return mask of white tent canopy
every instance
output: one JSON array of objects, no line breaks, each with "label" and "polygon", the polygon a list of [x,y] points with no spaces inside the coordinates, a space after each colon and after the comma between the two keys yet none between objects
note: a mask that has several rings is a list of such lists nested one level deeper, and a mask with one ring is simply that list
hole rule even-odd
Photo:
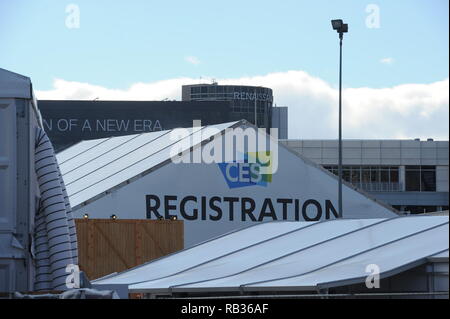
[{"label": "white tent canopy", "polygon": [[[225,233],[257,223],[278,220],[314,221],[337,218],[337,180],[336,176],[278,143],[276,139],[262,131],[257,131],[254,126],[244,121],[234,122],[186,129],[186,136],[173,135],[174,130],[116,137],[81,142],[58,154],[58,159],[75,217],[81,217],[87,213],[90,218],[108,218],[112,214],[125,219],[144,219],[169,218],[174,214],[185,223],[185,248]],[[250,164],[244,160],[263,152],[250,151],[246,146],[233,146],[231,152],[244,158],[243,160],[226,160],[209,163],[173,163],[174,148],[186,158],[211,148],[222,149],[230,136],[244,141],[247,132],[252,132],[257,138],[271,145],[270,161],[277,162],[277,169],[270,168],[267,173],[257,169],[258,182],[248,182]],[[388,218],[397,216],[392,208],[373,199],[350,184],[344,183],[343,192],[344,218]]]},{"label": "white tent canopy", "polygon": [[[188,149],[193,145],[184,143],[183,139],[174,141],[170,131],[159,131],[150,133],[122,136],[81,142],[58,154],[58,158],[72,206],[75,208],[82,203],[91,199],[155,167],[171,158],[170,150],[179,144],[183,151]],[[192,140],[210,139],[211,135],[201,127],[187,128],[192,136]],[[214,126],[219,130],[222,130],[237,123],[233,122]]]},{"label": "white tent canopy", "polygon": [[107,285],[122,284],[127,285],[130,292],[139,292],[157,294],[169,294],[173,292],[203,292],[220,291],[235,292],[257,290],[288,291],[313,290],[347,284],[363,282],[367,275],[366,266],[370,264],[378,265],[382,276],[386,277],[422,264],[429,258],[448,258],[449,232],[448,217],[415,216],[386,219],[342,219],[319,222],[274,222],[261,224],[225,235],[125,272],[94,281],[95,285]]}]

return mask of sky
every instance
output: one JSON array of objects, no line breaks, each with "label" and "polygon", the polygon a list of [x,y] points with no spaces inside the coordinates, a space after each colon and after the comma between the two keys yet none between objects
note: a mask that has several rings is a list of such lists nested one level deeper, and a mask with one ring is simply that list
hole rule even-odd
[{"label": "sky", "polygon": [[0,0],[0,67],[31,77],[38,99],[113,99],[146,100],[181,99],[181,85],[216,80],[221,84],[263,85],[274,89],[274,103],[289,107],[289,138],[335,138],[337,134],[337,98],[339,49],[338,34],[331,29],[330,19],[341,18],[349,25],[349,33],[344,35],[343,58],[343,91],[344,138],[431,138],[448,140],[449,86],[449,4],[448,0],[401,0],[375,1],[353,0],[340,1],[330,0],[305,1],[301,0],[191,1],[87,0]]}]

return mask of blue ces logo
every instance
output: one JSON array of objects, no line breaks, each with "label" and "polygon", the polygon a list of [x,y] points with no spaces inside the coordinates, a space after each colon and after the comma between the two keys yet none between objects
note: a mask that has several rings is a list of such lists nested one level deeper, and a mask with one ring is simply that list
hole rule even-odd
[{"label": "blue ces logo", "polygon": [[[244,154],[244,161],[224,163],[217,163],[230,189],[257,185],[265,187],[272,181],[271,160],[270,152],[251,152]],[[264,158],[263,156],[259,153],[264,153]],[[263,157],[265,161],[261,160]]]}]

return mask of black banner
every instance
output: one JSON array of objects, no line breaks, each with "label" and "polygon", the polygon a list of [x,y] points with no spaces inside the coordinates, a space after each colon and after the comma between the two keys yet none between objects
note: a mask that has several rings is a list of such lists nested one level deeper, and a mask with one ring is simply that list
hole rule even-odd
[{"label": "black banner", "polygon": [[202,125],[218,124],[230,121],[230,104],[226,101],[195,101],[190,102],[172,101],[73,101],[41,100],[37,103],[43,119],[45,129],[57,151],[61,150],[82,140],[86,140],[125,135],[165,130],[180,127],[192,127],[192,120],[201,120]]}]

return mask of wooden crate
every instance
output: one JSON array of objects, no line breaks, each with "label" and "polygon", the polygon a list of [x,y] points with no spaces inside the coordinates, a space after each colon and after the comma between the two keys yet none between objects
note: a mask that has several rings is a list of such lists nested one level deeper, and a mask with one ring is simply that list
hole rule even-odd
[{"label": "wooden crate", "polygon": [[84,271],[90,280],[92,280],[112,273],[122,271],[134,267],[143,263],[183,249],[184,245],[184,232],[183,221],[179,220],[149,220],[75,219],[77,231],[79,263],[80,270]]}]

